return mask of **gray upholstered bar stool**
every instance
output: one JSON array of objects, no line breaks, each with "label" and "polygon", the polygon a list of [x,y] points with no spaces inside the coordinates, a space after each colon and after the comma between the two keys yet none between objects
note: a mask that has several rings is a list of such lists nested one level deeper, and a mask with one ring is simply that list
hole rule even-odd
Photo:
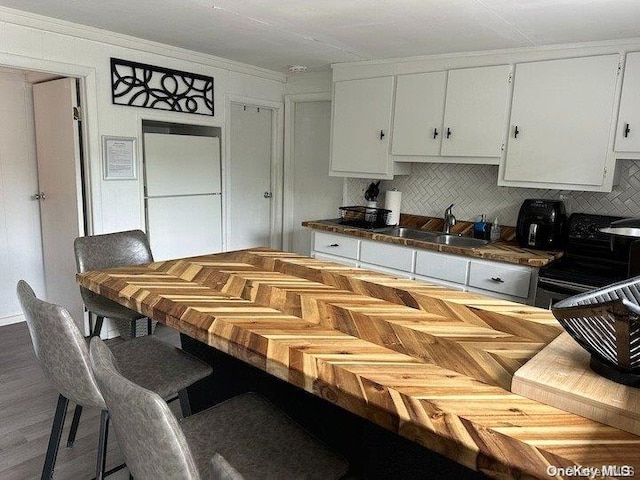
[{"label": "gray upholstered bar stool", "polygon": [[[107,234],[81,237],[76,238],[74,242],[74,250],[78,272],[145,264],[153,262],[153,257],[148,240],[145,233],[139,230],[133,230]],[[125,331],[129,330],[132,338],[136,336],[136,326],[138,320],[144,318],[144,316],[104,297],[80,286],[81,295],[88,311],[96,315],[96,322],[90,333],[91,337],[100,334],[104,318],[109,318],[115,321],[123,337]],[[152,334],[152,319],[147,319],[148,334]]]},{"label": "gray upholstered bar stool", "polygon": [[119,371],[119,362],[99,337],[92,337],[90,347],[91,365],[113,421],[113,426],[128,467],[136,480],[167,478],[193,480],[207,478],[240,479],[336,479],[346,475],[348,468],[347,463],[310,435],[265,399],[253,393],[239,395],[184,419],[179,424],[165,402],[156,394],[126,379]]},{"label": "gray upholstered bar stool", "polygon": [[[41,478],[48,480],[52,477],[69,400],[77,404],[69,438],[73,444],[82,407],[94,407],[102,410],[96,470],[96,478],[104,478],[109,415],[90,366],[88,345],[70,314],[62,307],[38,299],[29,285],[21,280],[17,286],[17,293],[26,318],[37,360],[44,373],[59,393],[59,397]],[[114,345],[113,354],[117,359],[125,377],[155,392],[163,398],[179,393],[184,416],[191,414],[185,389],[197,381],[209,375],[212,370],[210,366],[182,351],[151,336],[146,336]]]}]

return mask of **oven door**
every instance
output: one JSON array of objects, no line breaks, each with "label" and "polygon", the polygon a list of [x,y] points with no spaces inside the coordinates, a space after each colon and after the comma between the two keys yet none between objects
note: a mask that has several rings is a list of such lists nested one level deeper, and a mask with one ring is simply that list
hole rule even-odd
[{"label": "oven door", "polygon": [[571,283],[555,279],[550,279],[542,277],[539,277],[536,291],[535,302],[535,306],[546,309],[550,309],[552,305],[561,300],[571,296],[591,290],[595,287]]}]

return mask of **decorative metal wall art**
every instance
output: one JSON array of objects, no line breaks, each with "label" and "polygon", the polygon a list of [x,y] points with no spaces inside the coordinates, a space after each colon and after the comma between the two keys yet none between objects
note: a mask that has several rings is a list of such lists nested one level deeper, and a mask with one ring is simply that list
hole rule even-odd
[{"label": "decorative metal wall art", "polygon": [[197,114],[214,116],[213,77],[164,68],[115,58],[111,58],[111,70],[112,100],[113,104]]}]

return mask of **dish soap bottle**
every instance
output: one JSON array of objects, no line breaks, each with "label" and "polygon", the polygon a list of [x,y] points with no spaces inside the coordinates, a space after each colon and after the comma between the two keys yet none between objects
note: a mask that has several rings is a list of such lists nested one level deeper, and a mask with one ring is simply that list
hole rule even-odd
[{"label": "dish soap bottle", "polygon": [[498,217],[496,217],[490,231],[490,241],[496,241],[500,240],[501,232],[501,228],[499,224],[498,223]]},{"label": "dish soap bottle", "polygon": [[485,214],[482,214],[479,221],[474,222],[473,236],[474,238],[485,239],[486,239],[487,235],[486,234],[486,229],[487,227]]}]

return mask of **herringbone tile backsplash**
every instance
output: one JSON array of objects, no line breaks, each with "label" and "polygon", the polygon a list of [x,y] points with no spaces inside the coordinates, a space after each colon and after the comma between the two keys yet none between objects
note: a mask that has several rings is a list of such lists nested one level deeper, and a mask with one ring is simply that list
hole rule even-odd
[{"label": "herringbone tile backsplash", "polygon": [[[568,212],[577,212],[640,217],[640,161],[619,161],[620,182],[611,193],[607,193],[504,187],[497,186],[498,166],[485,165],[413,164],[410,176],[396,176],[395,180],[381,182],[380,189],[379,206],[384,207],[384,191],[394,188],[402,192],[402,212],[420,215],[442,217],[445,209],[449,204],[454,203],[453,214],[460,220],[475,220],[478,215],[484,213],[491,222],[497,216],[501,224],[515,226],[520,205],[525,198],[536,198],[563,199]],[[361,205],[365,204],[364,193],[371,180],[365,179],[348,179],[346,205]]]}]

